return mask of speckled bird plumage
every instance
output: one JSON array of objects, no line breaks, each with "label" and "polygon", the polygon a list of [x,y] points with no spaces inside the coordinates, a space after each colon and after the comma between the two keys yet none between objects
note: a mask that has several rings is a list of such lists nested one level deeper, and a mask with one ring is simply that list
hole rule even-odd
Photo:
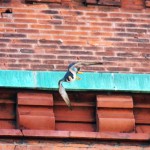
[{"label": "speckled bird plumage", "polygon": [[80,78],[76,75],[79,73],[80,69],[82,66],[95,65],[102,65],[102,63],[100,62],[77,62],[75,63],[71,63],[68,67],[68,69],[66,73],[62,79],[60,80],[59,80],[58,84],[59,88],[59,92],[63,99],[66,103],[68,107],[72,110],[71,104],[67,93],[65,89],[62,84],[64,82],[72,82],[76,80],[76,79],[80,80]]}]

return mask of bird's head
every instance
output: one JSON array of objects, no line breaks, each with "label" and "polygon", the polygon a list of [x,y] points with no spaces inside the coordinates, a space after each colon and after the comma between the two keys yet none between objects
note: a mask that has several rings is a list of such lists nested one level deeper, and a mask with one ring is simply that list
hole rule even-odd
[{"label": "bird's head", "polygon": [[80,68],[76,67],[71,68],[73,69],[73,72],[74,70],[77,74],[79,72]]},{"label": "bird's head", "polygon": [[[77,73],[77,72],[81,69],[75,66],[72,68],[73,71]],[[71,63],[68,67],[68,71],[69,70],[75,63]]]}]

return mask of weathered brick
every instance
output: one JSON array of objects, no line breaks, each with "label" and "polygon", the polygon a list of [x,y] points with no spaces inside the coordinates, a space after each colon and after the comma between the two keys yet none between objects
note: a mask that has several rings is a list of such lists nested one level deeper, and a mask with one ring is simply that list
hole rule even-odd
[{"label": "weathered brick", "polygon": [[73,54],[78,55],[92,55],[93,53],[89,51],[72,51],[69,53]]},{"label": "weathered brick", "polygon": [[120,72],[118,71],[125,72],[130,72],[130,68],[128,67],[107,67],[106,69],[111,72]]},{"label": "weathered brick", "polygon": [[20,54],[8,54],[7,56],[11,58],[30,58],[31,56],[30,55]]},{"label": "weathered brick", "polygon": [[106,61],[126,61],[128,59],[124,57],[103,57],[103,60]]},{"label": "weathered brick", "polygon": [[124,37],[136,37],[137,35],[133,33],[116,33],[117,36]]},{"label": "weathered brick", "polygon": [[[143,43],[144,46],[144,43],[149,43],[149,39],[128,39],[129,43],[130,41],[133,42]],[[139,47],[143,45],[138,44]]]},{"label": "weathered brick", "polygon": [[142,42],[144,43],[138,43],[138,47],[140,47],[149,48],[150,44],[148,43],[149,44]]},{"label": "weathered brick", "polygon": [[58,14],[58,11],[56,10],[43,10],[40,12],[47,14]]},{"label": "weathered brick", "polygon": [[10,67],[15,68],[13,67],[18,68],[16,67],[21,68],[28,68],[29,66],[29,64],[9,64],[6,66]]},{"label": "weathered brick", "polygon": [[105,21],[106,21],[110,22],[108,21],[113,22],[122,22],[123,21],[122,18],[119,18],[115,17],[117,18],[114,17],[112,18],[103,18],[100,20]]},{"label": "weathered brick", "polygon": [[76,58],[76,56],[59,56],[56,58],[60,59],[64,59],[68,60],[70,59],[73,60],[71,59],[75,60]]},{"label": "weathered brick", "polygon": [[3,35],[4,37],[17,38],[22,38],[27,36],[24,34],[14,34],[8,33],[4,33]]},{"label": "weathered brick", "polygon": [[124,39],[122,38],[104,38],[104,40],[109,41],[114,41],[112,42],[119,41],[124,41]]},{"label": "weathered brick", "polygon": [[10,42],[10,39],[0,39],[1,44],[2,42],[6,43],[4,42]]},{"label": "weathered brick", "polygon": [[[40,30],[39,32],[43,34],[54,35],[60,35],[66,33],[64,31],[56,30],[49,30],[49,27],[48,30]],[[50,39],[49,37],[48,39]]]},{"label": "weathered brick", "polygon": [[94,31],[93,33],[93,30],[90,34],[93,36],[99,36],[97,37],[101,36],[105,36],[106,38],[106,36],[110,37],[114,34],[111,33],[99,31]]},{"label": "weathered brick", "polygon": [[36,64],[40,64],[41,62],[41,60],[35,59],[19,59],[19,61],[18,59],[19,63],[23,63]]},{"label": "weathered brick", "polygon": [[78,22],[80,21],[65,21],[65,24],[70,25],[85,25],[86,23],[82,21]]},{"label": "weathered brick", "polygon": [[62,24],[62,21],[61,20],[57,20],[51,19],[53,20],[38,20],[38,23],[43,24],[47,24],[58,25]]},{"label": "weathered brick", "polygon": [[18,145],[14,145],[13,144],[14,148],[13,150],[27,150],[28,149],[27,145],[23,144],[21,145],[22,144]]},{"label": "weathered brick", "polygon": [[[104,27],[108,26],[108,27],[112,25],[112,23],[108,22],[95,22],[93,21],[89,23],[91,24],[89,25],[96,26]],[[94,20],[94,19],[93,18],[93,20]]]},{"label": "weathered brick", "polygon": [[67,36],[61,35],[53,35],[53,37],[55,40],[60,39],[62,41],[71,41],[71,39],[74,43],[76,39],[77,41],[77,37],[75,36],[65,35]]},{"label": "weathered brick", "polygon": [[40,45],[35,48],[44,49],[56,49],[57,47],[57,45]]},{"label": "weathered brick", "polygon": [[102,17],[107,17],[109,15],[106,13],[99,12],[101,13],[97,12],[87,12],[86,15],[89,16],[97,16],[101,18]]},{"label": "weathered brick", "polygon": [[128,9],[143,9],[144,7],[144,1],[142,0],[122,0],[122,7]]},{"label": "weathered brick", "polygon": [[48,54],[46,55],[40,54],[36,54],[32,57],[34,58],[47,59],[55,59],[56,57],[56,56]]},{"label": "weathered brick", "polygon": [[119,27],[113,28],[107,27],[103,27],[102,30],[105,31],[118,32],[125,32],[125,28],[117,28]]},{"label": "weathered brick", "polygon": [[28,33],[31,34],[29,33],[33,34],[31,33],[38,34],[39,32],[39,30],[33,29],[16,29],[16,32],[19,33]]},{"label": "weathered brick", "polygon": [[141,72],[150,73],[150,69],[149,68],[141,67],[143,68],[139,67],[135,68],[133,66],[132,70],[135,72]]},{"label": "weathered brick", "polygon": [[20,52],[23,53],[34,53],[34,50],[32,49],[20,49]]},{"label": "weathered brick", "polygon": [[[137,64],[139,60],[141,63],[139,71],[144,72],[144,63],[149,62],[149,56],[147,55],[149,52],[149,32],[150,34],[149,25],[150,22],[149,17],[149,9],[141,10],[132,10],[113,7],[99,6],[93,6],[83,7],[81,2],[68,2],[71,4],[51,4],[47,5],[43,4],[28,5],[20,3],[18,5],[16,0],[11,7],[13,12],[13,13],[11,18],[0,18],[0,36],[1,58],[5,57],[6,68],[8,64],[13,63],[14,59],[18,62],[23,64],[25,63],[35,65],[39,63],[45,64],[49,61],[49,65],[52,61],[55,66],[52,70],[63,68],[63,63],[66,67],[68,62],[69,64],[72,59],[79,60],[77,59],[85,60],[87,56],[91,56],[92,60],[100,59],[104,61],[109,69],[109,67],[115,67],[116,72],[119,65],[118,71],[121,71],[120,67],[125,68],[125,64],[128,65],[129,72],[138,72]],[[122,0],[122,5],[138,8],[143,4],[141,0],[136,1],[134,0],[129,1]],[[107,71],[104,68],[88,67],[85,70],[89,71],[99,69]],[[0,12],[5,12],[7,7],[3,5]],[[16,67],[12,67],[12,69],[21,69],[16,64]],[[106,4],[106,0],[100,2]],[[4,67],[4,62],[0,65]],[[133,67],[135,62],[135,68]],[[11,69],[10,65],[8,69]],[[28,63],[27,60],[30,60]],[[20,60],[24,58],[24,60]],[[32,57],[33,61],[31,61]]]},{"label": "weathered brick", "polygon": [[63,25],[61,26],[55,26],[56,31],[57,29],[62,30],[76,30],[78,28],[75,26],[70,26],[72,25],[68,26]]},{"label": "weathered brick", "polygon": [[11,22],[11,19],[7,18],[0,18],[0,23],[3,22],[8,23],[6,22]]},{"label": "weathered brick", "polygon": [[2,48],[6,47],[6,44],[4,43],[0,43],[0,48]]},{"label": "weathered brick", "polygon": [[8,52],[13,53],[14,52],[18,52],[18,50],[16,49],[11,49],[13,48],[9,49],[5,48],[7,49],[1,49],[1,52],[10,53]]},{"label": "weathered brick", "polygon": [[[61,50],[49,49],[45,49],[45,51],[44,52],[48,54],[62,55],[66,55],[69,54],[69,51]],[[56,60],[56,62],[57,62],[57,61]]]},{"label": "weathered brick", "polygon": [[76,15],[80,15],[78,16],[83,15],[83,12],[81,11],[75,10],[75,11],[61,10],[60,14],[61,13],[63,15],[72,15],[70,16]]},{"label": "weathered brick", "polygon": [[32,46],[28,44],[9,44],[9,46],[11,46],[13,48],[32,48]]},{"label": "weathered brick", "polygon": [[[130,53],[117,53],[117,56],[122,57],[136,57],[136,54]],[[138,57],[138,56],[137,55],[137,57]]]},{"label": "weathered brick", "polygon": [[45,35],[47,34],[28,34],[28,38],[33,39],[37,39],[35,40],[40,39],[50,39],[50,38],[49,34]]},{"label": "weathered brick", "polygon": [[110,13],[110,16],[112,17],[116,17],[127,18],[125,17],[129,18],[132,17],[132,14],[124,13],[117,13],[113,12],[115,13]]},{"label": "weathered brick", "polygon": [[41,39],[38,41],[42,44],[61,44],[63,42],[60,40],[49,40]]},{"label": "weathered brick", "polygon": [[37,20],[35,19],[15,19],[13,20],[17,23],[37,23]]},{"label": "weathered brick", "polygon": [[125,43],[121,42],[123,43],[117,42],[119,43],[113,43],[113,45],[123,47],[127,46],[125,47],[138,47],[138,44],[134,42],[130,43],[132,42],[123,42]]},{"label": "weathered brick", "polygon": [[127,29],[127,32],[131,32],[132,34],[132,32],[141,33],[146,33],[148,31],[145,29]]},{"label": "weathered brick", "polygon": [[102,52],[98,51],[100,52],[96,52],[94,53],[98,56],[107,56],[105,55],[110,56],[112,56],[110,57],[115,56],[115,52],[109,51],[100,51]]},{"label": "weathered brick", "polygon": [[33,9],[28,9],[24,8],[20,7],[22,8],[16,8],[12,11],[15,13],[29,13],[30,14],[35,12],[35,10]]},{"label": "weathered brick", "polygon": [[14,14],[13,16],[16,18],[25,18],[38,19],[36,18],[40,19],[44,19],[42,18],[46,19],[50,19],[51,17],[47,15],[42,14],[38,14],[38,16],[35,12],[35,14],[29,14],[25,13],[27,14]]},{"label": "weathered brick", "polygon": [[21,43],[19,42],[24,43],[28,43],[29,45],[29,43],[33,44],[37,44],[38,40],[28,39],[18,39],[20,40],[16,39],[18,40],[13,40],[13,42],[14,42],[18,43],[16,42]]},{"label": "weathered brick", "polygon": [[54,66],[52,65],[48,65],[36,64],[32,64],[30,65],[31,69],[36,70],[49,70],[54,69]]},{"label": "weathered brick", "polygon": [[[51,29],[53,27],[51,25],[45,24],[32,24],[30,26],[32,29],[36,29],[34,28],[39,29]],[[47,32],[47,31],[46,30],[46,32]]]},{"label": "weathered brick", "polygon": [[119,27],[127,27],[132,28],[137,26],[137,25],[131,22],[132,23],[117,23],[115,24]]},{"label": "weathered brick", "polygon": [[43,63],[46,64],[52,64],[50,65],[55,64],[64,64],[64,60],[60,60],[56,59],[58,60],[44,60]]},{"label": "weathered brick", "polygon": [[79,59],[82,60],[96,60],[94,61],[98,60],[93,56],[79,56]]},{"label": "weathered brick", "polygon": [[86,45],[87,42],[83,40],[75,40],[77,41],[70,40],[72,41],[68,40],[67,42],[67,40],[63,42],[65,45]]},{"label": "weathered brick", "polygon": [[80,46],[78,46],[72,45],[74,46],[67,45],[69,46],[60,46],[61,49],[72,49],[79,50],[83,47]]},{"label": "weathered brick", "polygon": [[84,36],[88,35],[88,32],[84,31],[65,31],[65,34],[68,35],[79,36],[84,35]]}]

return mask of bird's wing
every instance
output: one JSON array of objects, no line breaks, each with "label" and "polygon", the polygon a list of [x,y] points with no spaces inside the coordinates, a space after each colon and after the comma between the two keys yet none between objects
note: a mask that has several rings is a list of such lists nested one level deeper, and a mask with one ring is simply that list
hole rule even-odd
[{"label": "bird's wing", "polygon": [[79,67],[91,65],[102,65],[104,63],[100,62],[79,62],[75,63],[73,66],[72,65],[70,69],[74,68],[75,67]]},{"label": "bird's wing", "polygon": [[65,102],[70,109],[72,110],[71,104],[67,93],[65,89],[62,84],[62,82],[60,82],[59,85],[59,92]]}]

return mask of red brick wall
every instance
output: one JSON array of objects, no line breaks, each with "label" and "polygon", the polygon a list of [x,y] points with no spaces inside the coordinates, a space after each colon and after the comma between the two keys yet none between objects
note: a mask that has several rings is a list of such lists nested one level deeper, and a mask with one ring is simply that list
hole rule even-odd
[{"label": "red brick wall", "polygon": [[14,3],[10,4],[1,4],[0,8],[0,12],[5,12],[8,7],[12,9],[13,15],[2,13],[0,20],[0,69],[14,69],[37,70],[65,70],[68,64],[73,61],[82,60],[82,61],[87,60],[100,61],[104,62],[104,66],[94,67],[88,67],[84,70],[91,71],[95,71],[113,72],[111,71],[119,72],[150,73],[150,39],[149,41],[150,33],[150,8],[135,10],[115,7],[95,6],[84,6],[80,3],[76,1],[71,3],[70,5],[52,4],[49,5],[45,4],[29,4],[27,5],[22,3],[18,4]]},{"label": "red brick wall", "polygon": [[149,150],[150,148],[148,143],[136,142],[115,142],[111,141],[107,142],[105,141],[101,141],[97,142],[95,141],[75,140],[52,140],[54,139],[48,140],[34,140],[28,139],[29,140],[16,139],[18,140],[11,139],[13,140],[7,139],[1,139],[0,142],[0,149],[5,150],[81,150],[79,149],[84,150],[128,150]]},{"label": "red brick wall", "polygon": [[[98,67],[90,67],[84,68],[84,70],[91,71],[102,71],[106,72],[111,71],[119,72],[150,73],[150,39],[149,41],[150,33],[150,9],[136,10],[113,7],[97,6],[84,6],[78,2],[72,2],[69,6],[65,5],[47,4],[34,5],[18,4],[2,4],[0,7],[0,12],[5,12],[7,8],[11,8],[13,13],[9,14],[2,13],[0,20],[0,69],[14,69],[37,70],[65,70],[69,63],[73,61],[84,60],[102,61],[105,65]],[[5,150],[45,150],[49,149],[58,150],[62,149],[69,150],[100,150],[109,149],[107,150],[116,149],[114,150],[130,149],[149,150],[150,148],[148,143],[134,142],[131,143],[110,141],[105,142],[101,141],[65,140],[67,139],[61,140],[24,140],[20,139],[16,140],[12,139],[8,140],[0,139],[0,149]]]}]

